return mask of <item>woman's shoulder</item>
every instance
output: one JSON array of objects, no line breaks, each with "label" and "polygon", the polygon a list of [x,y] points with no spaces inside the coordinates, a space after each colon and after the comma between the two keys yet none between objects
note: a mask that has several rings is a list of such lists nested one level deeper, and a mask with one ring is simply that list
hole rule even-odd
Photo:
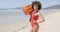
[{"label": "woman's shoulder", "polygon": [[36,11],[35,15],[39,15],[41,13],[37,12]]},{"label": "woman's shoulder", "polygon": [[37,12],[37,13],[34,14],[36,15],[42,15],[42,13],[41,12]]}]

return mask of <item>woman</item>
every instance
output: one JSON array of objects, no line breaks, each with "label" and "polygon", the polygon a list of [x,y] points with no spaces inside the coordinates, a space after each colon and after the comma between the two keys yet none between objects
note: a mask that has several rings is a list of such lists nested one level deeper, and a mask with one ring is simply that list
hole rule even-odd
[{"label": "woman", "polygon": [[[41,23],[45,20],[41,13],[39,13],[39,10],[41,10],[41,3],[38,1],[33,1],[35,2],[31,2],[33,3],[31,4],[33,9],[34,10],[30,12],[30,22],[32,27],[31,32],[38,32],[39,26],[39,24],[37,23]],[[39,16],[41,21],[39,22],[38,22]]]}]

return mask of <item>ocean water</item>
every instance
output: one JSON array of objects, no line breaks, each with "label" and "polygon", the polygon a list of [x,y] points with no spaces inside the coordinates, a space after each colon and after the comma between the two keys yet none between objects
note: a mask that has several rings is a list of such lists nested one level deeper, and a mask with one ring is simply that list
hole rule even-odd
[{"label": "ocean water", "polygon": [[[16,11],[12,10],[10,10],[6,11],[8,10],[2,11],[0,9],[0,25],[10,24],[13,23],[26,20],[27,19],[29,19],[29,15],[23,15],[25,14],[21,11],[23,10],[14,10]],[[49,11],[45,10],[41,10],[42,15],[43,14],[45,14]]]}]

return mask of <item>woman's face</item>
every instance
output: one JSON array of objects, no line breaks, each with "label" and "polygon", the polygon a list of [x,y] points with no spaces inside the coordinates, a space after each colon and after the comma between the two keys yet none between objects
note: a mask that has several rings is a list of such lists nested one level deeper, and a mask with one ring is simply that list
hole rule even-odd
[{"label": "woman's face", "polygon": [[34,5],[34,10],[37,11],[38,10],[38,6],[36,5]]}]

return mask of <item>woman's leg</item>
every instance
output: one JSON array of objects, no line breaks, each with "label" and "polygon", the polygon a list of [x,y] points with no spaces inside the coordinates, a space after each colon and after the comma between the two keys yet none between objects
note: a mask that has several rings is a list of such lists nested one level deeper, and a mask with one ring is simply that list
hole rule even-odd
[{"label": "woman's leg", "polygon": [[33,29],[31,29],[30,32],[33,32]]},{"label": "woman's leg", "polygon": [[33,27],[33,32],[38,32],[39,26],[38,24]]},{"label": "woman's leg", "polygon": [[39,26],[37,23],[36,28],[36,32],[38,32]]}]

